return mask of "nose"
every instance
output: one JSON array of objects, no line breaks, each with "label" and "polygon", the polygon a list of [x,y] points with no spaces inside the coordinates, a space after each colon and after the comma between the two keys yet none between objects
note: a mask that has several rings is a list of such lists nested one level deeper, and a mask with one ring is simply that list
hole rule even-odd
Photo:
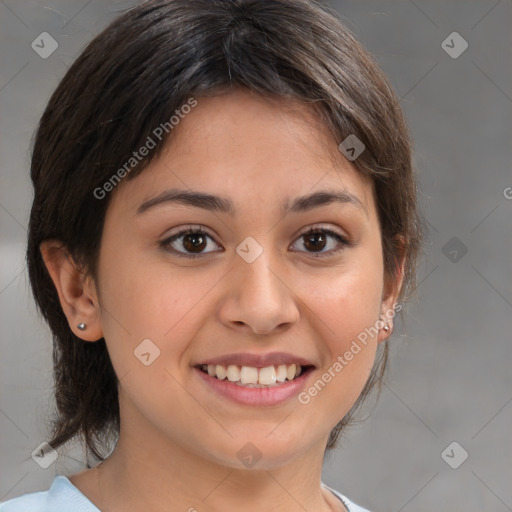
[{"label": "nose", "polygon": [[252,263],[248,263],[240,257],[235,263],[235,267],[228,275],[225,294],[221,305],[219,314],[222,322],[232,329],[237,329],[241,333],[270,334],[278,330],[282,330],[297,322],[299,318],[298,299],[291,284],[287,279],[282,267],[269,257],[270,250],[265,249],[261,255]]}]

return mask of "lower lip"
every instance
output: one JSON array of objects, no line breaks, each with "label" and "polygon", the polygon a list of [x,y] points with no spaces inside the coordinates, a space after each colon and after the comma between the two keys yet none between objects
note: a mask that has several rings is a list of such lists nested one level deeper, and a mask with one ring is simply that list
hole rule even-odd
[{"label": "lower lip", "polygon": [[266,388],[248,388],[233,383],[226,379],[220,380],[202,371],[198,368],[193,368],[198,373],[200,378],[212,389],[221,395],[234,401],[240,404],[255,406],[270,406],[280,404],[293,397],[299,394],[305,386],[306,381],[312,372],[313,367],[309,367],[304,373],[292,381],[285,381],[285,383],[280,385]]}]

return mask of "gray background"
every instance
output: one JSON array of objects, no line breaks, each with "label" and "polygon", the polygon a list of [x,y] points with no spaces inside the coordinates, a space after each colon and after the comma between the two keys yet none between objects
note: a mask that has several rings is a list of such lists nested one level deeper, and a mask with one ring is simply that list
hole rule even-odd
[{"label": "gray background", "polygon": [[[404,324],[399,323],[391,340],[391,365],[383,391],[369,419],[350,428],[335,451],[326,458],[323,481],[374,511],[512,511],[512,382],[510,364],[512,353],[512,224],[511,120],[512,108],[511,47],[512,1],[331,1],[361,42],[374,54],[395,87],[405,111],[415,143],[415,161],[421,190],[420,201],[431,231],[419,269],[418,299],[408,305]],[[0,181],[1,264],[0,269],[0,462],[0,500],[48,488],[56,473],[74,473],[84,468],[83,455],[78,445],[60,447],[58,460],[47,469],[39,468],[30,455],[45,438],[44,425],[51,410],[51,339],[49,329],[38,316],[29,290],[24,255],[27,222],[32,194],[28,175],[30,139],[50,95],[67,68],[88,41],[134,1],[66,0],[0,0]],[[54,54],[43,60],[30,46],[41,32],[49,32],[59,44]],[[440,45],[455,30],[470,46],[457,58],[452,58]],[[464,449],[469,456],[456,470],[449,466],[460,463]],[[455,440],[456,448],[441,453]]]}]

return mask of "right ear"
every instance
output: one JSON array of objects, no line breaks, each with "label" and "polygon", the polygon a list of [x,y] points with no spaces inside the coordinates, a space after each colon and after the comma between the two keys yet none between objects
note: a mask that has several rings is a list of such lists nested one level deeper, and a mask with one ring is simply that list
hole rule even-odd
[{"label": "right ear", "polygon": [[[62,242],[58,240],[45,240],[40,245],[40,249],[43,260],[57,290],[62,309],[68,320],[71,330],[80,338],[86,341],[97,341],[103,337],[99,302],[94,281],[91,277],[85,277],[84,272],[80,270]],[[86,330],[79,330],[77,325],[81,323],[86,323]]]}]

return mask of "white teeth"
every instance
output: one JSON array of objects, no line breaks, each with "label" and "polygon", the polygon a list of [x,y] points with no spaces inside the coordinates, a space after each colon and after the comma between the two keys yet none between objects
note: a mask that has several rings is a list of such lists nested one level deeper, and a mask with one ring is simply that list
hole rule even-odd
[{"label": "white teeth", "polygon": [[276,374],[275,367],[273,366],[268,366],[270,367],[261,368],[259,371],[259,383],[261,384],[268,385],[275,384],[276,380]]},{"label": "white teeth", "polygon": [[227,377],[229,381],[234,382],[239,381],[240,379],[240,369],[235,365],[229,365],[227,368]]},{"label": "white teeth", "polygon": [[277,368],[276,380],[280,382],[284,381],[287,377],[287,366],[285,365],[279,365]]},{"label": "white teeth", "polygon": [[[214,377],[216,373],[216,375],[219,380],[223,380],[226,376],[226,367],[219,365],[213,366],[215,365],[208,365],[208,367],[212,366],[214,368],[213,373],[214,371]],[[210,372],[210,368],[208,372],[211,376]]]},{"label": "white teeth", "polygon": [[232,382],[249,387],[258,387],[279,385],[286,380],[290,381],[297,377],[301,374],[302,369],[301,365],[292,364],[288,365],[283,364],[276,366],[269,366],[264,368],[260,368],[245,366],[240,367],[236,365],[204,365],[200,367],[212,377],[222,380],[226,378]]},{"label": "white teeth", "polygon": [[240,380],[242,384],[257,384],[258,382],[258,369],[253,367],[242,366],[241,368],[240,375]]},{"label": "white teeth", "polygon": [[297,365],[293,364],[287,367],[287,378],[288,380],[292,380],[295,376],[296,372],[296,366]]}]

